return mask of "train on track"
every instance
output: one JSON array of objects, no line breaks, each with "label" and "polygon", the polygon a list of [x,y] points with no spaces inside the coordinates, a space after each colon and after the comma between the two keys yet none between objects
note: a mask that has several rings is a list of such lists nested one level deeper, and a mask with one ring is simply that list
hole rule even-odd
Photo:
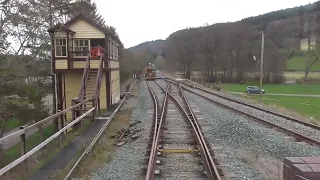
[{"label": "train on track", "polygon": [[145,70],[145,74],[146,80],[153,80],[156,76],[156,68],[155,64],[149,63]]}]

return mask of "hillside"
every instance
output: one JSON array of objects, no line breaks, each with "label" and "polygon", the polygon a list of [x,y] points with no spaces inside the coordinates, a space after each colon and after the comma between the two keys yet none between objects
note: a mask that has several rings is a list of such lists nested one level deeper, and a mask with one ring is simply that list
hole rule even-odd
[{"label": "hillside", "polygon": [[301,16],[305,14],[308,14],[320,11],[320,3],[318,0],[317,2],[303,6],[296,7],[290,8],[285,9],[271,12],[256,16],[245,18],[240,21],[246,23],[251,24],[267,24],[273,21],[277,21],[279,20],[286,19],[297,16]]},{"label": "hillside", "polygon": [[[249,25],[258,25],[262,26],[270,23],[274,25],[286,25],[291,24],[291,28],[286,28],[286,31],[290,31],[297,32],[299,28],[303,28],[303,24],[299,24],[299,16],[309,13],[320,13],[320,1],[310,4],[297,7],[289,8],[282,10],[275,11],[260,15],[246,18],[239,21],[245,23]],[[140,51],[142,50],[154,53],[156,52],[160,53],[165,45],[165,40],[156,40],[152,41],[145,42],[130,48],[129,49],[133,51],[139,50]],[[174,34],[180,33],[184,33],[188,29],[184,29],[172,33],[170,36]],[[212,28],[218,24],[214,24],[206,27],[204,27],[210,29],[214,29]],[[301,34],[294,34],[295,38],[300,38]],[[202,26],[198,28],[203,28]]]},{"label": "hillside", "polygon": [[152,54],[157,54],[157,55],[162,53],[163,47],[165,43],[165,40],[153,40],[155,41],[150,41],[142,43],[133,47],[129,48],[130,51],[145,51]]},{"label": "hillside", "polygon": [[[320,34],[320,1],[312,4],[272,12],[257,16],[246,18],[236,22],[218,23],[212,25],[193,28],[184,29],[171,33],[166,40],[158,40],[146,42],[130,48],[129,51],[133,53],[139,52],[143,52],[156,59],[168,68],[183,71],[188,75],[193,70],[199,70],[205,73],[208,78],[212,80],[216,79],[219,74],[216,72],[222,72],[223,79],[227,81],[238,81],[245,78],[247,72],[258,72],[260,67],[259,63],[261,48],[261,35],[260,30],[265,30],[265,36],[264,69],[267,74],[266,81],[275,81],[274,78],[281,78],[277,81],[282,81],[281,72],[285,70],[304,70],[306,65],[306,58],[295,58],[305,56],[301,50],[301,39],[308,37],[308,34],[316,35]],[[318,62],[310,71],[318,71]],[[253,56],[258,57],[258,61],[253,60]],[[237,76],[235,80],[233,76]],[[153,61],[149,59],[148,62]]]}]

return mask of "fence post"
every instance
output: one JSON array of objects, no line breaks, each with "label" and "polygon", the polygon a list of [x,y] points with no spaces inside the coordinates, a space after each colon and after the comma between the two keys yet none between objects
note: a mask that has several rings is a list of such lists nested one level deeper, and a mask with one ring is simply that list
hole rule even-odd
[{"label": "fence post", "polygon": [[[74,117],[74,109],[71,109],[71,118],[73,121]],[[75,105],[74,104],[74,100],[71,100],[71,106]]]},{"label": "fence post", "polygon": [[[81,117],[81,111],[82,105],[74,109],[74,113],[73,113],[74,115],[72,121],[73,121],[79,117],[80,115]],[[81,126],[81,121],[79,122],[77,122],[73,127],[77,129],[78,128]],[[80,103],[83,101],[80,102],[78,98],[77,100],[74,101],[74,105],[76,105]]]},{"label": "fence post", "polygon": [[[66,114],[62,114],[61,117],[61,126],[62,128],[66,126],[65,125]],[[66,134],[66,131],[65,131],[61,134]]]},{"label": "fence post", "polygon": [[[21,156],[23,156],[26,152],[26,133],[25,133],[20,136],[21,140]],[[25,126],[20,126],[19,129],[21,130],[25,128]]]},{"label": "fence post", "polygon": [[3,144],[0,144],[0,160],[3,161],[4,157],[4,149]]},{"label": "fence post", "polygon": [[[58,130],[59,132],[62,128],[62,120],[63,122],[62,116],[60,116],[57,118],[58,124]],[[63,133],[61,133],[58,138],[58,146],[61,147],[62,147],[62,139]],[[58,113],[62,111],[60,110],[57,111]]]},{"label": "fence post", "polygon": [[[20,152],[21,150],[21,156],[25,155],[27,153],[26,138],[26,132],[20,136],[21,142],[21,147]],[[26,159],[23,164],[24,164],[27,169],[28,167],[28,159]],[[20,126],[19,128],[20,130],[25,129],[25,126]]]},{"label": "fence post", "polygon": [[[92,121],[96,120],[95,119],[95,115],[97,111],[97,108],[95,108],[93,112],[92,110],[92,119],[93,117]],[[96,99],[92,99],[92,107],[96,107],[95,100]]]},{"label": "fence post", "polygon": [[[80,106],[79,107],[79,111],[76,112],[78,113],[76,117],[77,118],[83,114],[83,107],[85,106],[82,105]],[[81,121],[77,123],[78,125],[76,126],[81,127],[83,124],[82,119]],[[77,104],[78,104],[78,103],[77,102]]]},{"label": "fence post", "polygon": [[[72,109],[72,120],[76,119],[76,118],[75,115],[76,117],[75,113],[75,109]],[[76,104],[74,99],[73,101],[72,99],[71,106],[74,106]]]},{"label": "fence post", "polygon": [[[45,138],[44,137],[44,133],[43,128],[44,130],[44,125],[41,125],[38,127],[41,138],[42,143],[43,142]],[[44,148],[45,148],[45,147],[44,146]]]},{"label": "fence post", "polygon": [[100,96],[98,99],[98,114],[100,114]]}]

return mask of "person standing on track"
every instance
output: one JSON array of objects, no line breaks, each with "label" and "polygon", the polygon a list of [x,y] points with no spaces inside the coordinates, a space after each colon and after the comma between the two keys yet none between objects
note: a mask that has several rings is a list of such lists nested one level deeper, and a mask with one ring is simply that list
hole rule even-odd
[{"label": "person standing on track", "polygon": [[126,83],[126,92],[129,92],[130,88],[130,83]]}]

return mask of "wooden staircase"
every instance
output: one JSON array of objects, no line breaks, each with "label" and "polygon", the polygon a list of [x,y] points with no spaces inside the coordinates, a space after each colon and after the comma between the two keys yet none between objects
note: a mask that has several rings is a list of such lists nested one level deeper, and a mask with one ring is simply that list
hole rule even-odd
[{"label": "wooden staircase", "polygon": [[101,84],[104,65],[103,56],[103,54],[101,54],[99,68],[90,68],[90,54],[87,58],[86,64],[83,73],[83,77],[82,77],[80,89],[78,97],[72,100],[72,104],[74,105],[81,102],[91,99],[91,100],[82,105],[77,109],[74,110],[72,118],[74,119],[80,116],[81,116],[81,114],[94,107],[97,109],[88,115],[93,117],[94,120],[96,112],[100,113],[100,90]]},{"label": "wooden staircase", "polygon": [[[88,75],[86,80],[86,84],[83,96],[83,100],[89,99],[90,98],[94,98],[96,91],[96,82],[98,73],[98,69],[89,69]],[[92,108],[94,103],[90,102],[87,102],[84,106],[83,110],[86,111]]]}]

